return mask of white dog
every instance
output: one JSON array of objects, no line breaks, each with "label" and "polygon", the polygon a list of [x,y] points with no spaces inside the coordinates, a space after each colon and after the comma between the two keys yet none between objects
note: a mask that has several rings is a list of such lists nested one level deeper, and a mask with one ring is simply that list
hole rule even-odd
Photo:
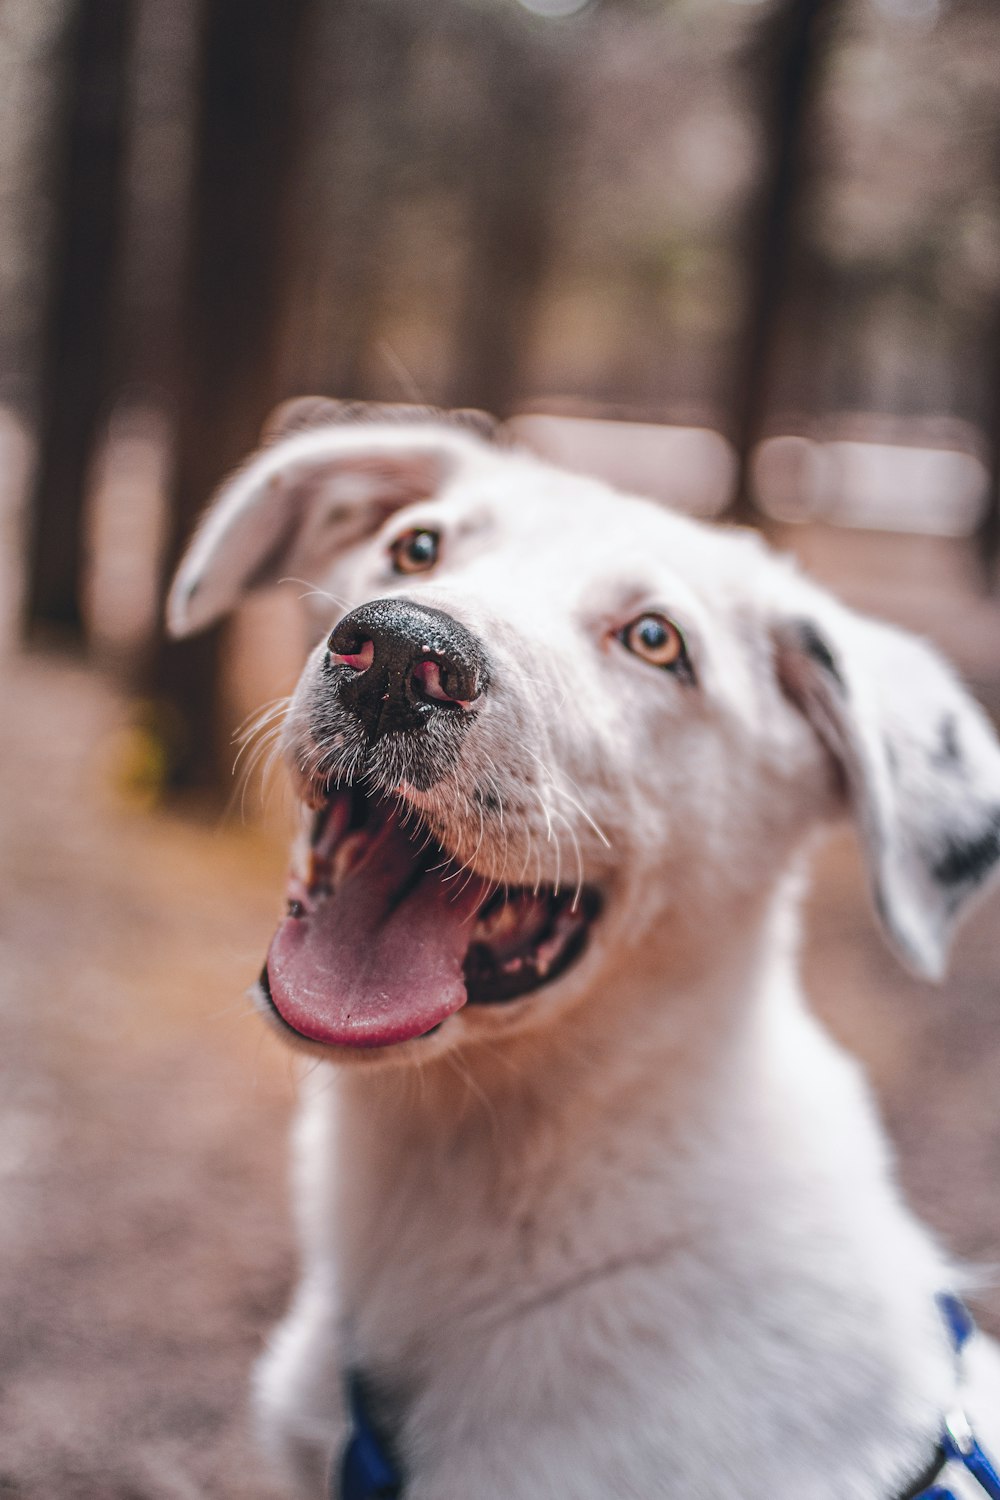
[{"label": "white dog", "polygon": [[[981,1335],[965,1355],[966,1392],[934,1297],[955,1279],[947,1258],[903,1204],[869,1092],[858,1070],[804,1009],[795,966],[799,874],[814,831],[847,808],[859,828],[879,917],[895,950],[917,973],[939,977],[954,920],[1000,858],[1000,749],[984,716],[925,644],[846,610],[748,532],[709,527],[550,466],[439,413],[428,420],[315,403],[286,423],[222,490],[184,560],[171,598],[171,628],[186,635],[225,614],[251,589],[289,575],[315,583],[316,645],[290,705],[283,735],[308,822],[258,997],[279,1028],[324,1065],[310,1073],[298,1138],[298,1199],[305,1266],[294,1304],[258,1371],[257,1394],[265,1435],[297,1494],[319,1497],[348,1433],[344,1380],[353,1371],[362,1446],[376,1436],[410,1500],[892,1500],[930,1485],[946,1414],[961,1403],[986,1447],[1000,1445],[1000,1357]],[[952,1461],[943,1480],[956,1493],[982,1495]],[[344,1494],[397,1493],[377,1472]]]}]

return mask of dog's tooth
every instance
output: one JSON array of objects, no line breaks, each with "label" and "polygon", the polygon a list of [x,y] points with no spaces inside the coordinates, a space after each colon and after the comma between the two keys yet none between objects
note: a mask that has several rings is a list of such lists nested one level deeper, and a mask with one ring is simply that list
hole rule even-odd
[{"label": "dog's tooth", "polygon": [[481,916],[477,924],[480,933],[486,942],[494,941],[512,931],[519,925],[520,919],[517,904],[513,902],[503,902],[492,910]]},{"label": "dog's tooth", "polygon": [[351,808],[350,797],[338,795],[324,817],[319,818],[313,832],[312,844],[319,855],[329,855],[340,840],[350,819]]},{"label": "dog's tooth", "polygon": [[344,838],[335,851],[331,863],[332,880],[335,889],[343,882],[360,861],[366,847],[370,840],[365,830],[358,830]]},{"label": "dog's tooth", "polygon": [[481,919],[489,941],[496,942],[519,930],[527,931],[545,915],[547,900],[540,896],[516,896],[505,901]]},{"label": "dog's tooth", "polygon": [[562,951],[576,925],[575,921],[563,914],[557,920],[552,934],[539,947],[535,955],[535,963],[539,972],[543,974],[547,972]]}]

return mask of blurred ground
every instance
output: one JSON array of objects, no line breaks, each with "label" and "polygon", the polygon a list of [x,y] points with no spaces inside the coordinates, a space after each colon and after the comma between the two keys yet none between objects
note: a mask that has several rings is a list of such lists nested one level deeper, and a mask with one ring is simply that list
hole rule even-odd
[{"label": "blurred ground", "polygon": [[[107,790],[121,707],[93,675],[43,659],[13,657],[1,667],[0,763],[3,768],[0,951],[0,1246],[0,1494],[40,1500],[269,1500],[245,1420],[246,1373],[288,1290],[292,1266],[284,1187],[285,1133],[294,1087],[292,1062],[240,998],[258,969],[281,897],[281,847],[248,829],[126,812]],[[845,835],[823,857],[813,893],[805,965],[812,993],[836,1034],[867,1061],[902,1156],[902,1177],[917,1207],[959,1253],[983,1262],[1000,1260],[1000,1207],[994,1194],[1000,1146],[1000,901],[995,896],[964,931],[947,986],[939,992],[905,978],[881,943],[869,918],[853,843]],[[949,639],[988,700],[1000,693],[998,608],[975,603],[944,556],[926,576],[911,557],[908,588],[894,584],[869,537],[870,574],[853,568],[848,538],[817,553],[819,565],[851,575],[851,590]],[[987,1288],[978,1307],[985,1323],[1000,1331],[1000,1294]]]},{"label": "blurred ground", "polygon": [[244,1424],[246,1372],[285,1296],[291,1267],[283,1182],[286,1121],[293,1093],[290,1061],[249,1010],[240,993],[258,970],[281,891],[281,855],[248,832],[125,813],[108,798],[103,779],[119,715],[116,703],[84,672],[31,659],[4,669],[0,761],[3,767],[0,1058],[0,1494],[43,1500],[229,1500],[264,1500],[269,1495]]}]

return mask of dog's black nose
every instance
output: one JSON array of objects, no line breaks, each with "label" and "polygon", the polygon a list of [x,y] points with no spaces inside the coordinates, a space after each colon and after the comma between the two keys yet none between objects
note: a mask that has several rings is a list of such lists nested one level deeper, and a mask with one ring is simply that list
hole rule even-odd
[{"label": "dog's black nose", "polygon": [[369,602],[344,616],[327,640],[331,662],[351,669],[338,678],[337,691],[344,706],[357,716],[371,741],[387,733],[411,731],[425,727],[433,716],[440,713],[467,714],[478,706],[489,684],[489,666],[486,651],[477,637],[446,612],[399,599],[380,599]]}]

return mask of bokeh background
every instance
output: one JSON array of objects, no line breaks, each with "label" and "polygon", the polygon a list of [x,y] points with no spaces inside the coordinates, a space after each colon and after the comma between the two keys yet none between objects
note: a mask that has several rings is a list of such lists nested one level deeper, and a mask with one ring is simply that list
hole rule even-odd
[{"label": "bokeh background", "polygon": [[[543,452],[699,514],[758,525],[854,604],[920,631],[947,650],[994,716],[1000,706],[1000,10],[991,0],[308,0],[4,0],[0,8],[0,824],[0,1495],[50,1500],[266,1500],[270,1493],[244,1419],[246,1371],[287,1294],[294,1265],[283,1177],[296,1070],[241,997],[259,965],[280,903],[286,806],[253,737],[233,778],[239,724],[290,689],[302,651],[294,588],[252,601],[226,628],[193,643],[166,644],[159,625],[163,584],[211,487],[249,449],[273,404],[300,393],[490,408]],[[982,1268],[981,1319],[1000,1331],[993,1265],[1000,1257],[1000,901],[988,899],[961,936],[949,981],[937,990],[903,976],[873,931],[853,841],[845,832],[820,859],[803,962],[819,1010],[868,1066],[899,1149],[905,1189],[950,1246]]]}]

